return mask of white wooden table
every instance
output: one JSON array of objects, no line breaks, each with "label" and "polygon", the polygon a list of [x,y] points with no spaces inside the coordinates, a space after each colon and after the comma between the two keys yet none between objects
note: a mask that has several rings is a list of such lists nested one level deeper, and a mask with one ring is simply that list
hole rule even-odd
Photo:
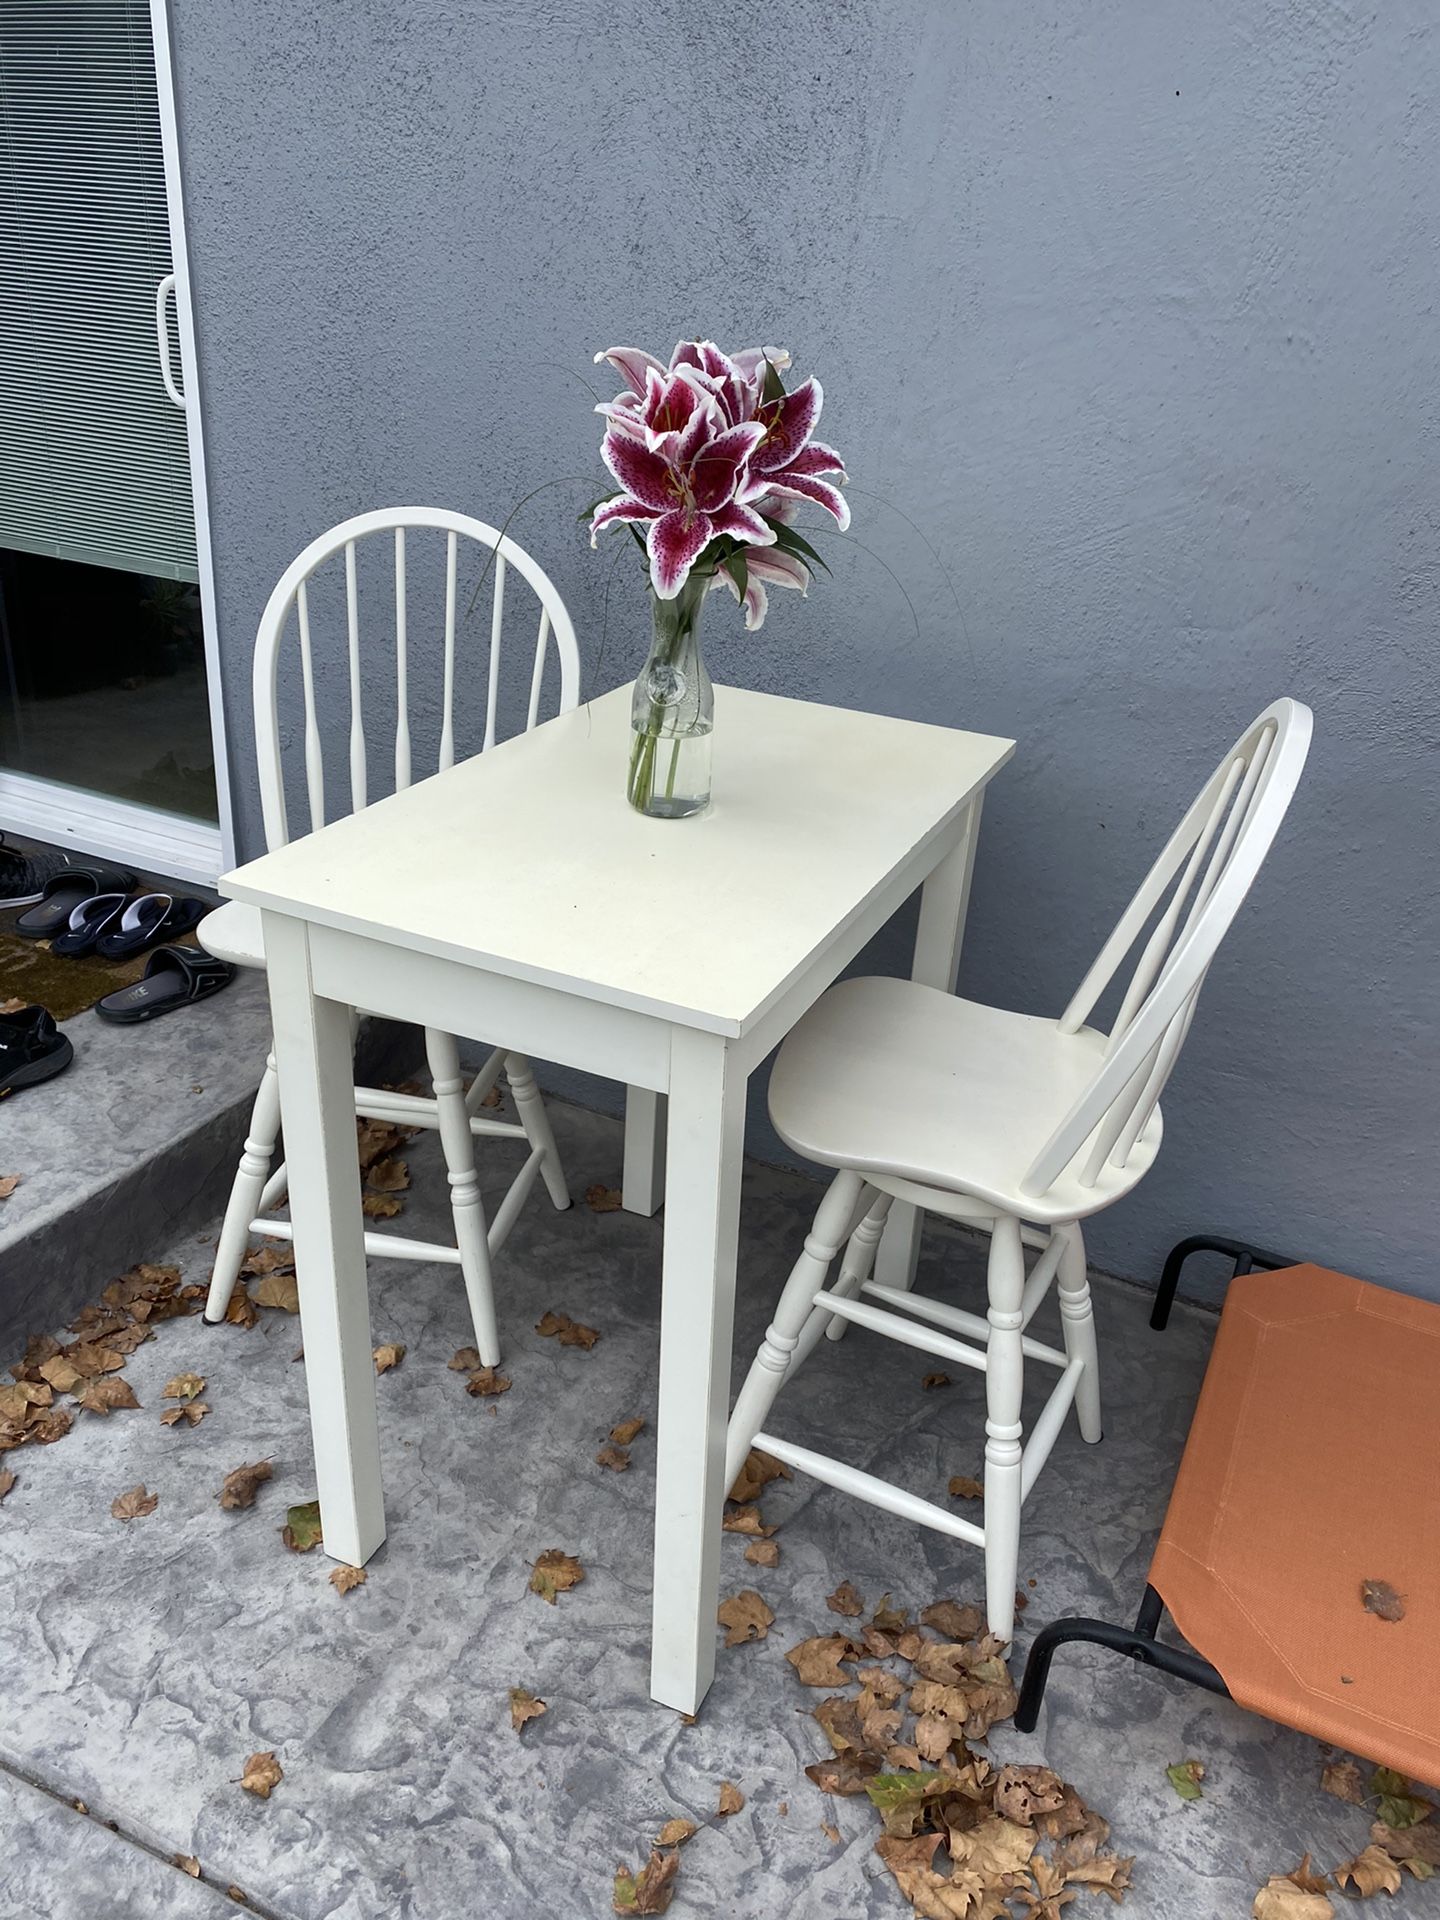
[{"label": "white wooden table", "polygon": [[[621,689],[240,868],[221,882],[222,891],[263,911],[317,1477],[327,1553],[358,1566],[382,1544],[385,1528],[352,1096],[350,1008],[425,1023],[615,1079],[627,1084],[626,1205],[650,1213],[664,1195],[651,1692],[669,1707],[693,1712],[713,1679],[744,1117],[748,1076],[902,902],[923,884],[913,977],[953,987],[984,787],[1014,751],[1005,740],[717,686],[714,805],[682,823],[642,819],[623,798],[630,691]],[[915,1220],[897,1206],[882,1253],[884,1278],[907,1286],[914,1270]]]}]

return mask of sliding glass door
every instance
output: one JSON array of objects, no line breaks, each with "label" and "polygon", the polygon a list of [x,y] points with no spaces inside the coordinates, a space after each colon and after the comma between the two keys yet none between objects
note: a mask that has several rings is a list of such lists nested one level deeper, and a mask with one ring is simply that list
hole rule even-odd
[{"label": "sliding glass door", "polygon": [[163,8],[146,0],[0,0],[0,548],[0,822],[42,831],[47,808],[93,851],[119,853],[138,836],[149,865],[169,842],[196,878],[221,863],[216,710],[207,674],[208,561],[195,487],[203,484],[186,291],[176,280],[184,265]]}]

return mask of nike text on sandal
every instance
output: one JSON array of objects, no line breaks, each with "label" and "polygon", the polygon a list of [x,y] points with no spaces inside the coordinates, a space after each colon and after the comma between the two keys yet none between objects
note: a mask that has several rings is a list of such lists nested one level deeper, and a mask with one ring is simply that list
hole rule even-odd
[{"label": "nike text on sandal", "polygon": [[108,995],[95,1004],[98,1016],[118,1024],[134,1024],[164,1015],[213,996],[233,982],[238,970],[234,965],[218,959],[199,948],[170,946],[157,949],[151,956],[142,980]]},{"label": "nike text on sandal", "polygon": [[146,893],[129,902],[118,921],[112,921],[95,941],[95,951],[105,959],[118,960],[128,958],[164,941],[171,941],[192,930],[211,909],[199,899],[158,893]]},{"label": "nike text on sandal", "polygon": [[10,1014],[0,1015],[0,1099],[22,1089],[55,1077],[71,1064],[74,1052],[71,1040],[59,1031],[51,1014],[43,1007],[31,1005]]},{"label": "nike text on sandal", "polygon": [[45,882],[40,903],[19,917],[14,932],[25,938],[47,939],[63,932],[76,908],[99,895],[117,892],[127,897],[135,885],[134,875],[124,870],[95,864],[67,868]]}]

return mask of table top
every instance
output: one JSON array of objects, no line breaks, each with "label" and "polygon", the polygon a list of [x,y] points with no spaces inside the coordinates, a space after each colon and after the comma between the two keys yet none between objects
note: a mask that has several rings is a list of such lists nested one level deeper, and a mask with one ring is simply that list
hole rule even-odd
[{"label": "table top", "polygon": [[1010,740],[717,685],[712,805],[705,813],[680,822],[643,818],[624,798],[631,689],[614,691],[239,868],[219,881],[222,892],[253,905],[730,1036],[746,1033],[829,941],[855,919],[910,855],[939,836],[1015,751]]}]

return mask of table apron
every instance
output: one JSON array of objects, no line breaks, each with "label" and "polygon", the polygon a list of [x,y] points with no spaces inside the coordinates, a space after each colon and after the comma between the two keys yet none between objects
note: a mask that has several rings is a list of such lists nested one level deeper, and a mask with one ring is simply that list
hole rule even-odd
[{"label": "table apron", "polygon": [[365,1012],[416,1023],[658,1092],[669,1088],[671,1024],[665,1020],[546,986],[491,973],[470,964],[421,953],[311,922],[308,931],[313,992]]}]

